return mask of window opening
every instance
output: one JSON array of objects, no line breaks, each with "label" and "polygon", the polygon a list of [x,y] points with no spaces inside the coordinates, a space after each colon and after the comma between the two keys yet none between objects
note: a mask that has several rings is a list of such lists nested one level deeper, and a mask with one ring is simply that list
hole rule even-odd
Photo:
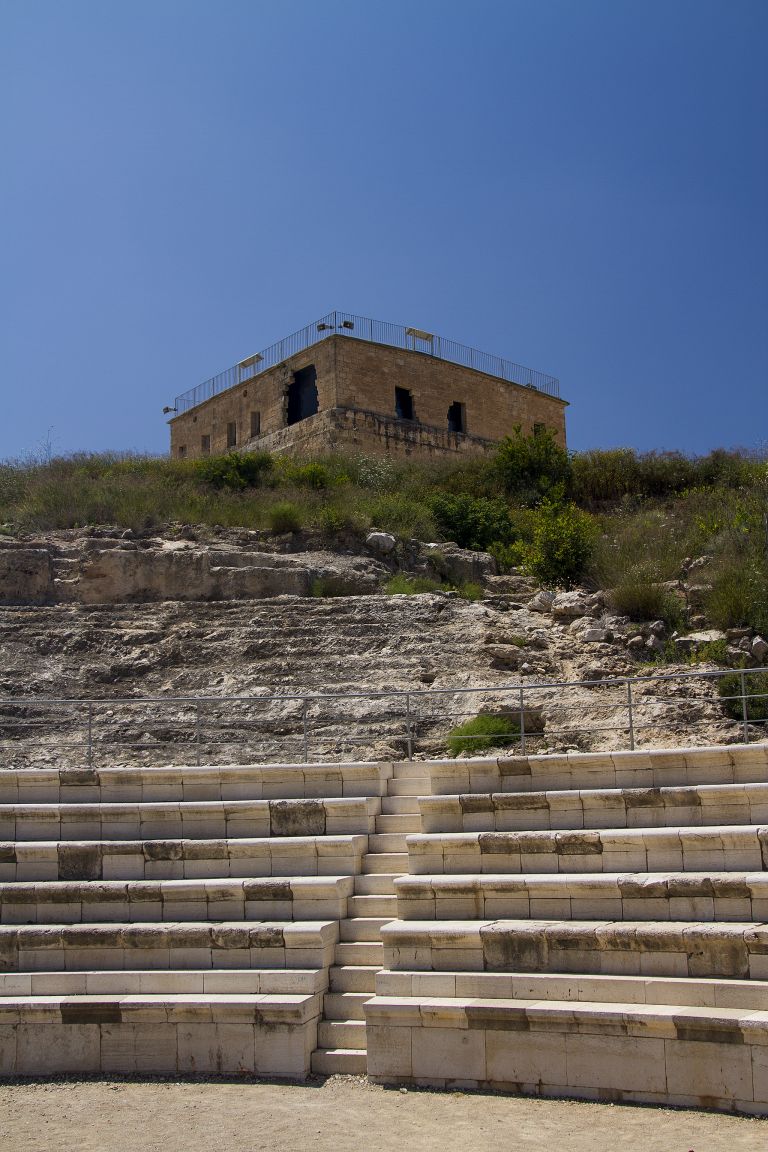
[{"label": "window opening", "polygon": [[210,445],[211,439],[210,435],[201,435],[201,453],[204,455],[210,455]]},{"label": "window opening", "polygon": [[395,387],[395,407],[396,415],[398,419],[414,421],[414,406],[412,393],[407,389],[400,387]]},{"label": "window opening", "polygon": [[533,423],[533,436],[540,436],[544,434],[546,430],[546,425],[543,423]]},{"label": "window opening", "polygon": [[179,458],[185,458],[187,451],[186,445],[179,445],[177,451]]},{"label": "window opening", "polygon": [[454,433],[466,433],[466,415],[465,406],[463,403],[455,401],[450,406],[448,410],[448,431]]},{"label": "window opening", "polygon": [[236,422],[229,422],[227,425],[227,448],[235,447],[237,442],[237,427]]},{"label": "window opening", "polygon": [[260,411],[251,411],[250,416],[250,436],[253,437],[260,434]]},{"label": "window opening", "polygon": [[319,409],[318,392],[316,383],[317,375],[314,364],[295,372],[293,379],[288,388],[288,400],[287,423],[291,425],[307,418],[317,413]]}]

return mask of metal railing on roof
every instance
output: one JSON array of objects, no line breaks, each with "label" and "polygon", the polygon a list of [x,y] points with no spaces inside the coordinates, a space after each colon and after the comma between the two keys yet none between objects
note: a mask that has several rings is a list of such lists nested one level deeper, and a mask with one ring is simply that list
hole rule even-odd
[{"label": "metal railing on roof", "polygon": [[177,413],[188,411],[216,395],[248,380],[331,336],[340,335],[378,344],[415,351],[491,375],[517,385],[532,388],[555,398],[560,398],[559,380],[542,372],[418,329],[388,322],[379,321],[344,312],[334,311],[256,354],[251,356],[176,397],[174,404]]}]

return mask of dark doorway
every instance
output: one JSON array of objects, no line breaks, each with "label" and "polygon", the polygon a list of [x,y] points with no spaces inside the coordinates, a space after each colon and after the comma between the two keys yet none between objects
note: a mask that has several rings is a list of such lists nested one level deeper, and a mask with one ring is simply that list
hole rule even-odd
[{"label": "dark doorway", "polygon": [[466,429],[466,424],[465,405],[459,402],[453,402],[448,410],[448,431],[454,433],[465,433]]},{"label": "dark doorway", "polygon": [[414,409],[412,393],[407,389],[400,387],[395,387],[395,405],[396,415],[398,419],[414,421]]},{"label": "dark doorway", "polygon": [[317,376],[315,365],[311,365],[296,372],[288,390],[288,401],[287,422],[289,426],[317,413],[319,409],[318,393],[316,384]]}]

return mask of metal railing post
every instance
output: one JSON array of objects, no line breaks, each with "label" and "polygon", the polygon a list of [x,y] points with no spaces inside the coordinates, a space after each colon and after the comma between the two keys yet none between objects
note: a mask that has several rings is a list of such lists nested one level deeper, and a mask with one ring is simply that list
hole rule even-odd
[{"label": "metal railing post", "polygon": [[744,743],[749,743],[749,734],[748,715],[746,685],[746,672],[742,668],[740,674],[741,699]]},{"label": "metal railing post", "polygon": [[93,764],[93,701],[88,701],[87,726],[87,764],[90,769]]},{"label": "metal railing post", "polygon": [[524,689],[521,683],[519,690],[519,709],[520,721],[521,755],[525,755],[526,749],[525,724],[524,695]]},{"label": "metal railing post", "polygon": [[413,744],[411,720],[411,710],[410,693],[406,693],[406,717],[407,739],[407,757],[409,761],[413,761]]},{"label": "metal railing post", "polygon": [[302,698],[302,715],[303,737],[303,761],[305,764],[309,761],[308,738],[308,708],[307,697]]},{"label": "metal railing post", "polygon": [[634,727],[633,708],[633,702],[632,685],[630,679],[627,682],[627,699],[629,730],[629,735],[630,751],[635,749]]},{"label": "metal railing post", "polygon": [[196,764],[200,767],[201,759],[200,751],[201,743],[201,730],[200,707],[200,703],[198,700],[195,706],[196,710],[195,723]]}]

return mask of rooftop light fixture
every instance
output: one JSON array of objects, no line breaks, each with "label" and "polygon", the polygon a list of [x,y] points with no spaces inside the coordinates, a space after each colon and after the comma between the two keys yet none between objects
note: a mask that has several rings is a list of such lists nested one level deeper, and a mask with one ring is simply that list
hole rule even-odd
[{"label": "rooftop light fixture", "polygon": [[434,334],[415,328],[411,327],[406,329],[406,334],[413,339],[417,339],[431,343],[434,339]]},{"label": "rooftop light fixture", "polygon": [[341,327],[345,329],[352,330],[354,329],[354,322],[348,320],[342,321]]},{"label": "rooftop light fixture", "polygon": [[317,331],[323,331],[336,328],[334,327],[336,326],[328,324],[324,322],[321,322],[316,325]]},{"label": "rooftop light fixture", "polygon": [[241,368],[249,368],[254,366],[263,360],[263,357],[259,352],[239,362],[238,367]]},{"label": "rooftop light fixture", "polygon": [[177,412],[178,410],[176,407],[164,406],[162,410],[163,414],[167,414],[173,412]]}]

